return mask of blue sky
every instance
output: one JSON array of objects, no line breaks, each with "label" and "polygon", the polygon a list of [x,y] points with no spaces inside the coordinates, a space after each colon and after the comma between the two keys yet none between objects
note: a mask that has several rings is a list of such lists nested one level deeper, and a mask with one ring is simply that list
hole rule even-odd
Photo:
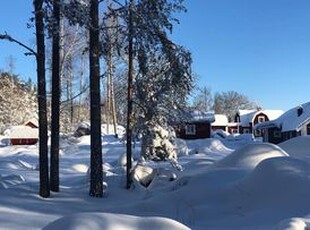
[{"label": "blue sky", "polygon": [[[310,0],[186,0],[185,4],[189,12],[178,16],[181,21],[181,25],[176,25],[172,37],[176,42],[185,46],[193,53],[193,70],[199,77],[198,85],[210,87],[213,92],[218,92],[232,90],[242,93],[266,109],[281,109],[285,110],[310,100]],[[6,31],[13,36],[23,41],[31,47],[35,44],[33,30],[27,29],[26,23],[31,15],[32,7],[32,0],[4,0],[1,5],[0,11],[2,19],[0,23],[0,33]],[[12,56],[15,63],[15,72],[27,78],[35,75],[35,63],[33,57],[25,57],[21,48],[1,40],[0,45],[0,69],[7,70],[9,57]]]}]

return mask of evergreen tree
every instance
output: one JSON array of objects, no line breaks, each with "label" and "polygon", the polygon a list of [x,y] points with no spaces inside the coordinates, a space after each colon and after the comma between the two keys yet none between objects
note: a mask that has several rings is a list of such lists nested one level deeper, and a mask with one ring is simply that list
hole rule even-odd
[{"label": "evergreen tree", "polygon": [[[135,3],[131,0],[129,6],[128,33],[129,45],[131,37],[133,42],[133,54],[136,54],[135,59],[135,72],[137,73],[136,86],[135,90],[139,106],[143,108],[140,117],[140,127],[142,134],[146,136],[150,135],[151,130],[155,129],[159,126],[161,127],[171,125],[173,111],[179,111],[181,105],[184,105],[187,96],[192,87],[192,78],[190,69],[191,61],[190,53],[182,47],[172,42],[168,37],[168,33],[172,33],[173,23],[178,20],[173,17],[173,13],[186,10],[181,0],[170,1],[166,0],[137,0]],[[127,51],[130,55],[130,44]],[[143,155],[147,155],[147,151],[143,151]],[[127,132],[127,139],[131,134]],[[130,149],[128,146],[127,150],[130,154]],[[129,106],[131,101],[128,100]]]}]

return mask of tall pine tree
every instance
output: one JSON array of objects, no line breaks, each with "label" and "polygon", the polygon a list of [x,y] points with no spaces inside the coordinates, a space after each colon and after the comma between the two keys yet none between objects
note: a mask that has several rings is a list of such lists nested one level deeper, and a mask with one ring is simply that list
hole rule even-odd
[{"label": "tall pine tree", "polygon": [[46,198],[50,196],[49,184],[48,165],[48,148],[47,141],[48,143],[47,120],[46,92],[45,62],[45,44],[44,25],[43,18],[44,20],[43,0],[34,0],[33,3],[34,4],[36,36],[37,50],[37,70],[38,92],[38,98],[39,120],[39,157],[40,179],[40,189],[39,193],[42,197]]},{"label": "tall pine tree", "polygon": [[90,177],[90,188],[89,195],[96,197],[103,197],[103,186],[102,179],[103,181],[102,160],[101,123],[100,95],[100,72],[99,57],[100,53],[99,36],[99,5],[98,0],[90,0],[90,20],[91,20],[89,28],[89,53],[90,75],[90,95],[91,107],[90,111],[91,121],[91,159],[90,166],[91,170]]},{"label": "tall pine tree", "polygon": [[51,129],[51,144],[50,173],[50,187],[51,191],[59,192],[59,133],[60,101],[60,0],[53,0],[53,9],[52,44],[52,93],[51,124],[52,122]]}]

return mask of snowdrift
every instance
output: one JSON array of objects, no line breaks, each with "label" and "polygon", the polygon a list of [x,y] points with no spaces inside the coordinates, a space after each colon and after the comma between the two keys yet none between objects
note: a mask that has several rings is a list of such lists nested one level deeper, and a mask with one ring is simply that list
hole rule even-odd
[{"label": "snowdrift", "polygon": [[280,147],[288,153],[291,157],[304,158],[309,158],[310,156],[310,136],[300,136],[288,140],[279,144]]},{"label": "snowdrift", "polygon": [[286,152],[276,145],[268,143],[251,143],[233,152],[229,155],[221,160],[216,162],[212,167],[217,168],[231,168],[249,169],[253,169],[262,161],[269,158],[275,157],[279,157],[290,156]]},{"label": "snowdrift", "polygon": [[171,219],[160,217],[140,217],[136,216],[115,214],[101,213],[82,213],[76,214],[70,216],[64,217],[46,226],[43,230],[55,230],[59,229],[74,230],[103,230],[140,230],[165,230],[169,229],[180,230],[190,230],[186,226]]},{"label": "snowdrift", "polygon": [[234,150],[231,149],[226,147],[219,139],[213,138],[208,138],[208,139],[188,140],[186,141],[189,151],[190,154],[197,154],[202,153],[206,154],[215,153],[221,153],[225,154],[230,153]]},{"label": "snowdrift", "polygon": [[310,200],[307,198],[310,193],[310,164],[301,160],[289,157],[277,157],[275,158],[271,158],[263,161],[245,178],[238,184],[238,190],[241,191],[240,195],[244,194],[246,199],[252,207],[256,206],[255,209],[259,207],[278,209],[278,211],[283,212],[282,208],[287,208],[290,212],[296,209],[295,211],[301,211],[309,208],[310,204]]}]

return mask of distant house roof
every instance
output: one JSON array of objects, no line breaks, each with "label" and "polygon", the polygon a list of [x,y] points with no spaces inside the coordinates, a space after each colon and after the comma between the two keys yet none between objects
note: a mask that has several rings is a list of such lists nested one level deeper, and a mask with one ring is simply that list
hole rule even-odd
[{"label": "distant house roof", "polygon": [[281,110],[244,110],[239,110],[238,113],[240,117],[240,122],[242,126],[248,126],[251,122],[253,123],[256,116],[261,113],[265,114],[268,118],[269,120],[273,120],[277,118],[283,114],[284,112]]},{"label": "distant house roof", "polygon": [[[261,110],[262,112],[268,116],[269,120],[273,120],[276,119],[281,116],[284,112],[283,110]],[[258,113],[261,111],[256,112]]]},{"label": "distant house roof", "polygon": [[249,123],[253,121],[252,120],[257,111],[258,110],[238,110],[238,113],[240,117],[240,124],[243,126],[249,126]]},{"label": "distant house roof", "polygon": [[34,139],[38,138],[38,129],[36,128],[32,128],[28,126],[22,125],[24,126],[15,126],[11,127],[9,137],[12,139],[18,138],[27,139],[27,138]]},{"label": "distant house roof", "polygon": [[215,121],[214,122],[213,121],[211,125],[214,126],[227,126],[228,124],[228,119],[226,115],[224,114],[215,114],[214,117],[215,117]]},{"label": "distant house roof", "polygon": [[38,128],[39,126],[38,119],[34,118],[31,119],[26,122],[25,123],[24,125]]},{"label": "distant house roof", "polygon": [[256,129],[261,129],[273,127],[277,127],[281,129],[283,131],[281,132],[292,131],[294,130],[299,131],[302,127],[303,125],[309,122],[310,122],[310,101],[299,106],[297,106],[289,110],[276,119],[261,123],[255,126]]},{"label": "distant house roof", "polygon": [[188,117],[188,121],[193,122],[209,122],[211,123],[215,121],[215,119],[214,112],[209,112],[194,110],[195,111],[188,112],[187,117]]}]

